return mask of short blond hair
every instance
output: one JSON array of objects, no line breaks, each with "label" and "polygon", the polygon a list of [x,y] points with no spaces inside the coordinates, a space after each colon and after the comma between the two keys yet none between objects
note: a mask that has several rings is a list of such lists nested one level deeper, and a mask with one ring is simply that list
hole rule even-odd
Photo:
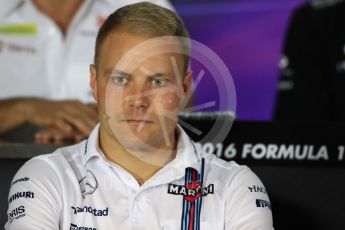
[{"label": "short blond hair", "polygon": [[190,43],[189,34],[183,22],[179,16],[172,11],[163,7],[147,2],[139,2],[141,3],[131,4],[118,9],[109,16],[99,30],[96,40],[94,63],[97,67],[100,57],[101,47],[106,37],[114,30],[125,26],[129,33],[137,35],[146,36],[150,38],[164,36],[172,36],[177,37],[184,57],[184,71],[186,72],[188,68],[190,60]]}]

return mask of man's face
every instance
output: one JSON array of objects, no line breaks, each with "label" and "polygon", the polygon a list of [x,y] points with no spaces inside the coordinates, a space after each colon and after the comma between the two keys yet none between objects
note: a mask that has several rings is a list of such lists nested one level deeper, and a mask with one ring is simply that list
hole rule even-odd
[{"label": "man's face", "polygon": [[107,135],[113,138],[126,148],[140,149],[150,147],[160,148],[164,145],[170,146],[176,126],[178,114],[183,108],[189,94],[192,79],[190,72],[183,73],[183,56],[177,41],[172,38],[165,37],[150,39],[141,36],[129,34],[124,30],[116,30],[107,37],[102,44],[97,71],[91,64],[91,79],[90,84],[98,104],[101,129],[105,129]]}]

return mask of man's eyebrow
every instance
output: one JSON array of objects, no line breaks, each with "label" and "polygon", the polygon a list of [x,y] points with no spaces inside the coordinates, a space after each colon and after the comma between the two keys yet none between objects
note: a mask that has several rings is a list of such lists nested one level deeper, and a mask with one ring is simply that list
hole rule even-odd
[{"label": "man's eyebrow", "polygon": [[170,75],[166,73],[161,72],[155,73],[144,67],[142,67],[141,66],[140,71],[143,73],[147,76],[151,78],[167,77],[171,76]]},{"label": "man's eyebrow", "polygon": [[130,76],[130,74],[119,70],[109,69],[107,70],[105,70],[104,73],[105,76],[116,75],[126,76]]},{"label": "man's eyebrow", "polygon": [[151,74],[147,76],[151,78],[152,78],[167,77],[168,75],[164,73],[154,73],[156,74]]}]

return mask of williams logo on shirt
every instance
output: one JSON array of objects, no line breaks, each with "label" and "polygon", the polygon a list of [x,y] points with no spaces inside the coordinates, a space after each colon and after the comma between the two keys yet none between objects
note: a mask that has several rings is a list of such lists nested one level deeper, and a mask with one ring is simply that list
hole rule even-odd
[{"label": "williams logo on shirt", "polygon": [[183,204],[181,224],[181,230],[196,230],[200,229],[200,218],[202,203],[202,198],[207,195],[214,193],[214,184],[211,184],[203,188],[204,170],[204,157],[201,162],[201,170],[200,174],[196,169],[189,167],[185,169],[185,185],[168,184],[168,194],[179,195],[183,195]]},{"label": "williams logo on shirt", "polygon": [[197,182],[193,182],[185,185],[181,185],[169,184],[168,187],[168,193],[170,194],[179,195],[183,195],[185,199],[191,202],[198,198],[202,196],[205,196],[209,194],[213,194],[214,192],[214,184],[211,184],[206,187],[202,188],[201,183]]}]

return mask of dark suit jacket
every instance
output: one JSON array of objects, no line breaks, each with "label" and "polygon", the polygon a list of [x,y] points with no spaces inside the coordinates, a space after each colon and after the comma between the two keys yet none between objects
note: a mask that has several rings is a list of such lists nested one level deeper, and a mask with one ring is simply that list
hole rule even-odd
[{"label": "dark suit jacket", "polygon": [[314,5],[310,3],[304,5],[297,9],[293,15],[285,40],[284,53],[280,64],[281,68],[281,74],[277,99],[276,104],[275,119],[280,120],[316,120],[339,121],[345,121],[345,1],[332,1],[335,2],[322,5]]}]

